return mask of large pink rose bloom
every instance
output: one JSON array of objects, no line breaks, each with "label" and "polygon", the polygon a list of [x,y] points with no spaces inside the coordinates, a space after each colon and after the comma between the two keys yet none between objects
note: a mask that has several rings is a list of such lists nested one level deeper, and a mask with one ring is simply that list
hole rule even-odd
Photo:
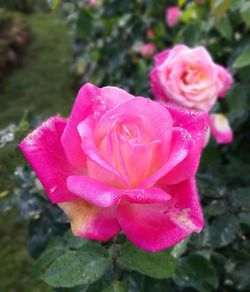
[{"label": "large pink rose bloom", "polygon": [[167,50],[155,55],[155,65],[150,74],[151,86],[153,93],[156,98],[169,102],[173,102],[185,107],[202,110],[208,112],[213,106],[218,98],[224,96],[232,84],[233,80],[229,72],[221,66],[214,63],[211,57],[204,47],[190,48],[184,45],[176,45],[173,49]]},{"label": "large pink rose bloom", "polygon": [[112,87],[99,88],[87,83],[80,89],[69,118],[52,117],[24,139],[20,144],[21,149],[42,183],[51,201],[59,205],[69,217],[74,235],[90,239],[106,241],[112,238],[122,230],[133,243],[143,249],[151,251],[158,251],[169,247],[177,243],[193,232],[200,232],[203,226],[203,218],[194,177],[197,169],[206,130],[207,114],[193,111],[187,111],[180,108],[169,107],[142,97],[135,97],[118,88]]}]

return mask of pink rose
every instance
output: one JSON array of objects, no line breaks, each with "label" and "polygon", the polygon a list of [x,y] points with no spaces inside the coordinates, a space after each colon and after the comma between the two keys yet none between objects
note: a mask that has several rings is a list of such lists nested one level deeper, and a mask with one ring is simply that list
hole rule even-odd
[{"label": "pink rose", "polygon": [[150,43],[146,43],[148,44],[144,44],[140,47],[140,51],[141,55],[145,58],[149,58],[152,57],[155,53],[157,49],[155,45],[156,44]]},{"label": "pink rose", "polygon": [[184,45],[177,45],[173,48],[162,52],[155,56],[155,65],[150,74],[151,86],[153,93],[156,98],[166,101],[176,103],[185,107],[202,110],[208,112],[215,103],[218,97],[223,97],[232,84],[233,80],[229,72],[224,68],[214,63],[211,57],[204,47],[190,48]]},{"label": "pink rose", "polygon": [[179,21],[181,13],[181,11],[178,6],[173,6],[166,9],[166,22],[167,24],[170,28],[175,26]]},{"label": "pink rose", "polygon": [[198,166],[207,123],[207,114],[164,105],[142,97],[135,97],[118,88],[112,87],[99,88],[87,83],[80,89],[69,118],[53,117],[44,123],[25,138],[20,144],[21,149],[42,183],[51,201],[59,205],[70,218],[73,235],[91,239],[105,241],[115,236],[122,230],[132,242],[143,249],[151,251],[158,251],[174,245],[193,232],[200,232],[203,226],[203,218],[196,187],[194,176]]}]

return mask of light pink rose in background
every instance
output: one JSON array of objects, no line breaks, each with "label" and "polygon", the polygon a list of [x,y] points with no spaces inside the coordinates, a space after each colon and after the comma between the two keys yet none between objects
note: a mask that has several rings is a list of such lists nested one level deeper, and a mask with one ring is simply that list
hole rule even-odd
[{"label": "light pink rose in background", "polygon": [[150,43],[145,43],[147,44],[142,44],[140,48],[140,53],[144,58],[148,58],[152,57],[155,53],[157,49],[155,45],[156,44]]},{"label": "light pink rose in background", "polygon": [[166,21],[167,25],[171,28],[175,26],[179,21],[181,15],[181,11],[179,7],[177,6],[173,6],[166,9]]},{"label": "light pink rose in background", "polygon": [[207,125],[207,114],[196,111],[187,111],[181,108],[166,106],[143,97],[136,97],[118,88],[112,87],[99,88],[91,84],[86,84],[80,89],[69,118],[53,117],[44,123],[30,134],[19,144],[22,151],[43,185],[51,201],[59,205],[70,218],[73,235],[90,239],[106,241],[112,238],[122,230],[133,243],[143,249],[151,251],[158,251],[169,247],[177,243],[193,232],[200,232],[203,226],[203,218],[194,176],[197,170]]},{"label": "light pink rose in background", "polygon": [[228,120],[225,115],[221,114],[211,114],[209,117],[209,128],[211,129],[211,133],[212,135],[215,139],[217,143],[222,144],[228,144],[232,142],[233,140],[233,133]]},{"label": "light pink rose in background", "polygon": [[155,65],[150,74],[151,85],[152,91],[155,97],[162,100],[175,103],[185,107],[206,111],[206,112],[210,111],[218,98],[224,96],[232,84],[233,80],[229,72],[221,66],[214,63],[211,57],[205,48],[203,47],[190,48],[184,45],[177,45],[171,49],[167,50],[155,55]]}]

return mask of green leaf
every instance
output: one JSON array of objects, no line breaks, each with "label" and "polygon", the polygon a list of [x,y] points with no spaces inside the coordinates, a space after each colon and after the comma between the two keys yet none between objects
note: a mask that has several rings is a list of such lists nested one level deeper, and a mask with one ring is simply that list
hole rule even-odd
[{"label": "green leaf", "polygon": [[247,115],[246,109],[248,102],[248,92],[250,89],[249,87],[236,83],[233,87],[228,94],[226,98],[226,101],[230,107],[229,114],[230,119],[239,119]]},{"label": "green leaf", "polygon": [[245,3],[242,7],[240,13],[241,11],[241,14],[242,18],[245,23],[247,27],[250,27],[250,2],[245,2]]},{"label": "green leaf", "polygon": [[127,269],[134,270],[140,273],[159,279],[163,279],[172,276],[175,270],[176,263],[176,259],[171,255],[171,250],[169,249],[160,252],[154,253],[147,252],[140,249],[136,247],[131,243],[127,243],[122,246],[120,253],[118,257],[118,263]]},{"label": "green leaf", "polygon": [[218,217],[214,220],[213,221],[210,228],[210,244],[215,248],[226,246],[232,242],[236,237],[237,232],[239,227],[239,223],[236,217],[232,215],[223,215]]},{"label": "green leaf", "polygon": [[187,248],[187,246],[190,240],[190,237],[187,237],[187,238],[183,240],[177,244],[172,248],[171,255],[176,258],[178,258],[183,254],[184,254]]},{"label": "green leaf", "polygon": [[230,0],[230,10],[232,11],[236,11],[240,9],[244,4],[246,0]]},{"label": "green leaf", "polygon": [[240,213],[239,214],[239,219],[240,223],[245,224],[249,226],[250,226],[250,213],[248,212],[242,212]]},{"label": "green leaf", "polygon": [[64,247],[66,246],[60,245],[59,244],[52,247],[47,248],[36,261],[35,266],[33,270],[33,274],[36,278],[37,277],[41,275],[46,271],[52,262],[65,253],[66,248]]},{"label": "green leaf", "polygon": [[184,5],[186,2],[186,0],[178,0],[178,6],[180,7],[184,6]]},{"label": "green leaf", "polygon": [[77,251],[69,251],[60,257],[55,260],[46,272],[43,278],[47,284],[53,287],[73,287],[77,285],[82,285],[94,283],[96,281],[104,274],[109,265],[109,260],[107,256],[102,247],[92,244],[87,244],[82,248]]},{"label": "green leaf", "polygon": [[103,292],[127,292],[128,290],[128,289],[124,283],[119,281],[113,281],[111,286],[104,290]]},{"label": "green leaf", "polygon": [[194,254],[179,260],[178,264],[174,278],[175,281],[178,285],[188,287],[192,287],[200,291],[211,291],[211,288],[217,288],[218,282],[216,271],[212,265],[207,259],[202,256]]},{"label": "green leaf", "polygon": [[73,236],[71,229],[70,229],[65,233],[64,238],[68,246],[73,249],[78,249],[88,243],[88,240],[87,240],[83,238]]},{"label": "green leaf", "polygon": [[233,67],[239,69],[250,65],[250,48],[248,48],[242,52],[240,56],[236,59],[233,65]]},{"label": "green leaf", "polygon": [[217,216],[222,214],[228,211],[225,204],[224,201],[214,200],[209,204],[209,205],[204,208],[204,212],[206,216]]},{"label": "green leaf", "polygon": [[249,291],[250,287],[250,279],[249,275],[250,267],[250,262],[246,262],[248,263],[244,263],[237,266],[232,276],[236,278],[238,283],[236,287],[240,290],[243,291]]},{"label": "green leaf", "polygon": [[250,188],[239,188],[239,189],[232,191],[229,195],[229,201],[231,206],[236,209],[240,208],[243,210],[245,210],[250,209]]},{"label": "green leaf", "polygon": [[225,15],[227,11],[230,7],[230,0],[211,0],[210,3],[211,3],[211,7],[212,13],[216,19],[217,20],[218,20]]},{"label": "green leaf", "polygon": [[84,38],[90,36],[91,36],[91,32],[93,27],[93,20],[92,16],[90,12],[86,10],[82,10],[84,11],[81,11],[78,17],[78,19],[76,23],[77,30],[77,34],[80,38]]},{"label": "green leaf", "polygon": [[195,5],[190,5],[189,7],[182,12],[181,16],[181,20],[184,22],[189,22],[193,19],[197,18],[197,14],[196,7]]},{"label": "green leaf", "polygon": [[231,41],[233,32],[231,24],[228,18],[229,17],[223,17],[216,23],[216,27],[217,31],[221,34],[221,36]]},{"label": "green leaf", "polygon": [[56,10],[59,5],[60,5],[61,1],[62,0],[48,0],[48,3],[50,7],[52,10]]}]

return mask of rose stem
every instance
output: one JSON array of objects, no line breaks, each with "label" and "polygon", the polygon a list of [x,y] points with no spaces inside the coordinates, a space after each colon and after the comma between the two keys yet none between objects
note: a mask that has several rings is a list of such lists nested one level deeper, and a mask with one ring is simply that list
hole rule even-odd
[{"label": "rose stem", "polygon": [[113,238],[112,251],[112,255],[113,271],[113,281],[116,281],[117,277],[117,270],[116,259],[117,261],[116,252],[116,237]]}]

